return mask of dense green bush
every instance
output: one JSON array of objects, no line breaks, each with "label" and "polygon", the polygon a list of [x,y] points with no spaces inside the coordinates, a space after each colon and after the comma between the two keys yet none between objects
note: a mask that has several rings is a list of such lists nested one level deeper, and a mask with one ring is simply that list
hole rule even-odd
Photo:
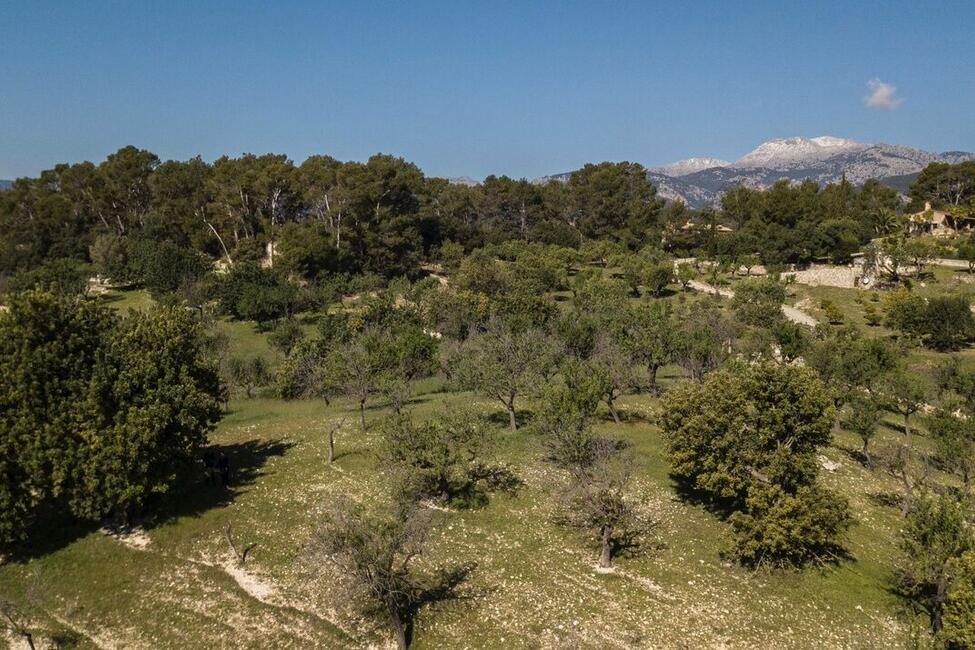
[{"label": "dense green bush", "polygon": [[0,313],[0,514],[0,544],[22,539],[39,510],[58,500],[75,516],[93,520],[111,514],[125,518],[137,513],[154,496],[170,490],[206,438],[206,433],[219,417],[219,382],[215,371],[204,359],[201,332],[185,311],[162,309],[122,316],[86,300],[32,291],[10,297],[7,310]]},{"label": "dense green bush", "polygon": [[685,383],[665,396],[662,424],[668,440],[668,452],[675,477],[729,511],[735,539],[735,554],[741,561],[752,564],[800,564],[815,560],[835,545],[852,520],[844,499],[817,485],[818,465],[814,454],[830,441],[833,417],[828,394],[814,371],[801,367],[765,362],[748,365],[740,364],[708,374],[701,383]]},{"label": "dense green bush", "polygon": [[779,282],[773,279],[752,279],[743,281],[736,285],[732,306],[739,321],[745,324],[760,327],[771,327],[783,319],[781,306],[786,297],[785,287]]},{"label": "dense green bush", "polygon": [[947,595],[942,614],[942,629],[938,637],[947,647],[953,650],[975,648],[975,551],[968,551],[952,562],[950,568],[952,579]]},{"label": "dense green bush", "polygon": [[263,325],[298,311],[300,296],[298,289],[274,271],[254,264],[238,263],[217,282],[216,293],[222,311],[236,318],[247,320],[254,320]]},{"label": "dense green bush", "polygon": [[[968,524],[964,506],[950,495],[935,496],[923,492],[915,501],[900,533],[899,545],[903,553],[901,561],[895,573],[896,584],[901,594],[913,604],[920,607],[930,616],[933,630],[936,634],[942,631],[947,602],[950,596],[955,578],[959,578],[952,614],[961,614],[972,605],[970,594],[966,596],[966,588],[971,585],[970,556],[975,550],[975,538]],[[971,632],[970,621],[952,620],[952,634],[963,638],[967,628]]]},{"label": "dense green bush", "polygon": [[749,488],[744,510],[733,513],[729,519],[734,535],[734,554],[739,561],[750,566],[761,566],[767,562],[773,565],[784,564],[799,565],[830,560],[830,555],[838,540],[853,522],[847,499],[817,485],[805,485],[793,492],[788,492],[780,486],[755,482]]},{"label": "dense green bush", "polygon": [[198,281],[206,275],[210,267],[209,261],[196,251],[167,241],[156,243],[151,241],[143,240],[138,242],[136,248],[141,282],[155,297],[174,292],[187,284]]},{"label": "dense green bush", "polygon": [[406,415],[394,415],[384,420],[382,428],[383,443],[382,458],[395,470],[398,485],[395,491],[404,501],[411,502],[426,498],[434,498],[446,501],[468,495],[483,472],[483,455],[489,446],[490,429],[483,427],[479,415],[471,412],[453,413],[444,413],[426,422],[416,422]]},{"label": "dense green bush", "polygon": [[305,334],[304,330],[299,323],[291,319],[287,319],[280,322],[268,336],[268,342],[270,346],[287,356],[293,348],[305,338]]},{"label": "dense green bush", "polygon": [[971,312],[969,299],[961,295],[939,295],[925,299],[915,294],[903,292],[892,295],[889,299],[885,323],[890,327],[920,339],[925,346],[938,350],[954,350],[964,346],[975,340],[975,318]]},{"label": "dense green bush", "polygon": [[151,291],[156,297],[175,292],[185,285],[202,279],[210,269],[210,261],[199,252],[167,240],[157,241],[149,239],[109,235],[97,238],[91,249],[91,255],[98,273],[117,284],[141,284]]},{"label": "dense green bush", "polygon": [[85,293],[88,288],[88,283],[91,272],[90,266],[71,258],[58,258],[46,260],[32,269],[21,271],[13,275],[7,282],[5,292],[16,292],[37,289],[48,291],[61,296],[70,296]]}]

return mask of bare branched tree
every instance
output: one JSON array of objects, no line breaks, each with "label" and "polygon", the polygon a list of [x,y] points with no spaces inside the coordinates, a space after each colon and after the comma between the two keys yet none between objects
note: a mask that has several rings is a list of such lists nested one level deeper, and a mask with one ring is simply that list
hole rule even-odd
[{"label": "bare branched tree", "polygon": [[378,511],[367,511],[361,506],[343,498],[332,503],[326,512],[321,525],[315,534],[311,548],[313,557],[327,560],[339,568],[353,592],[379,605],[385,612],[394,631],[398,647],[402,650],[408,648],[410,626],[412,615],[424,592],[424,583],[414,570],[413,563],[426,547],[432,520],[429,510],[415,509],[405,513],[390,514]]},{"label": "bare branched tree", "polygon": [[327,430],[327,459],[329,464],[333,463],[335,459],[335,434],[342,429],[346,422],[346,418],[343,418],[332,423]]},{"label": "bare branched tree", "polygon": [[42,585],[38,576],[35,572],[31,577],[25,595],[20,602],[0,595],[0,630],[6,630],[13,635],[23,640],[31,650],[35,650],[35,627],[34,612],[38,606]]},{"label": "bare branched tree", "polygon": [[228,523],[224,529],[225,537],[238,563],[238,565],[243,566],[251,550],[257,546],[256,541],[245,546],[241,552],[234,541],[232,524]]},{"label": "bare branched tree", "polygon": [[562,518],[563,522],[581,529],[595,532],[598,536],[600,546],[599,567],[609,569],[614,551],[633,544],[637,536],[644,532],[645,522],[640,521],[632,504],[625,494],[632,472],[633,460],[623,442],[607,438],[594,438],[589,446],[590,455],[586,462],[577,464],[570,468],[570,480],[563,499]]}]

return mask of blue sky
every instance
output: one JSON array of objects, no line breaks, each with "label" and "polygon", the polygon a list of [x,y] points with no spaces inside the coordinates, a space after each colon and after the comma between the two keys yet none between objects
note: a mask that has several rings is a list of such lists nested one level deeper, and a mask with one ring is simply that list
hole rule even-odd
[{"label": "blue sky", "polygon": [[[379,151],[404,156],[432,175],[483,177],[490,172],[529,177],[572,169],[588,161],[627,159],[651,165],[691,156],[708,155],[734,159],[771,137],[831,135],[912,145],[931,150],[975,150],[975,65],[972,53],[975,2],[652,2],[222,2],[0,2],[0,179],[35,173],[60,161],[98,160],[126,143],[150,149],[165,158],[282,151],[298,161],[312,153],[327,153],[343,159],[363,159]],[[870,80],[881,80],[881,97],[872,108],[865,103]]]}]

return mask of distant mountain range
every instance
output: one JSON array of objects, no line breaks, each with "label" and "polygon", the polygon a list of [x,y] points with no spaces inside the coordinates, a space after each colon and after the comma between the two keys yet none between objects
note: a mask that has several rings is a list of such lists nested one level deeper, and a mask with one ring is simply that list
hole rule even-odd
[{"label": "distant mountain range", "polygon": [[[845,176],[851,183],[859,185],[870,178],[875,178],[905,193],[921,169],[931,162],[956,163],[975,158],[975,153],[957,151],[934,153],[901,145],[860,143],[852,140],[830,136],[812,138],[799,137],[771,140],[760,145],[734,162],[713,158],[692,158],[648,169],[648,178],[658,189],[659,196],[671,200],[682,200],[692,207],[699,208],[717,203],[724,191],[739,185],[759,189],[767,188],[780,179],[796,181],[810,179],[822,184],[837,182]],[[569,172],[540,178],[538,182],[569,179]]]},{"label": "distant mountain range", "polygon": [[468,176],[461,176],[459,177],[453,177],[447,178],[448,182],[452,184],[458,185],[462,185],[472,187],[480,184],[480,182]]},{"label": "distant mountain range", "polygon": [[0,180],[0,190],[8,189],[8,188],[12,186],[13,182],[14,181],[8,180]]}]

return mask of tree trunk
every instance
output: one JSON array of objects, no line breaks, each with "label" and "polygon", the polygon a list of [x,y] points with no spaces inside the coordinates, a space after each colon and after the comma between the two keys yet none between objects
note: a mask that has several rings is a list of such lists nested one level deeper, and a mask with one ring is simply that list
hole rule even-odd
[{"label": "tree trunk", "polygon": [[224,241],[214,226],[205,218],[203,218],[204,223],[206,224],[217,239],[229,264],[233,265],[233,261],[226,246]]},{"label": "tree trunk", "polygon": [[611,397],[607,397],[606,401],[610,412],[614,420],[615,424],[619,425],[621,422],[618,414],[614,406],[613,400]]},{"label": "tree trunk", "polygon": [[612,526],[608,525],[604,525],[601,532],[601,552],[599,562],[599,566],[602,568],[609,568],[611,565],[611,546]]},{"label": "tree trunk", "polygon": [[910,450],[906,445],[902,449],[903,458],[902,460],[903,464],[901,468],[901,477],[905,492],[900,515],[905,518],[909,513],[913,505],[913,487],[911,484],[909,472]]},{"label": "tree trunk", "polygon": [[656,382],[657,373],[659,368],[658,364],[651,363],[648,367],[648,391],[652,394],[659,394],[659,389]]},{"label": "tree trunk", "polygon": [[359,403],[360,425],[362,430],[365,431],[366,429],[366,422],[364,412],[364,406],[366,402],[366,399],[360,399]]},{"label": "tree trunk", "polygon": [[328,454],[328,463],[330,464],[334,462],[335,456],[335,451],[334,430],[330,430],[328,434],[327,446]]},{"label": "tree trunk", "polygon": [[936,590],[934,606],[932,609],[932,630],[936,636],[943,628],[942,617],[944,603],[946,599],[946,595],[948,584],[948,578],[944,575],[940,575],[936,582]]},{"label": "tree trunk", "polygon": [[405,626],[398,611],[394,605],[390,604],[388,608],[392,625],[393,625],[397,643],[398,650],[407,650],[408,645]]},{"label": "tree trunk", "polygon": [[517,431],[517,424],[516,413],[514,405],[514,400],[512,397],[507,404],[507,413],[508,411],[510,429],[513,431]]}]

